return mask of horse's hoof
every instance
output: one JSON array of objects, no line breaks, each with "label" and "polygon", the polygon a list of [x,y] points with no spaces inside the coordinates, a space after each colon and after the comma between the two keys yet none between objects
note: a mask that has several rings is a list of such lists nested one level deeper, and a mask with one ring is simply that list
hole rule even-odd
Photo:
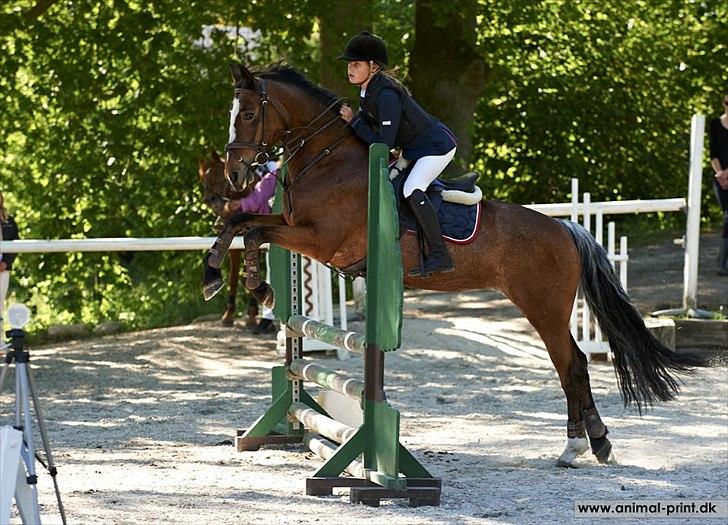
[{"label": "horse's hoof", "polygon": [[223,280],[221,279],[216,279],[204,284],[203,285],[203,294],[205,301],[208,301],[214,297],[224,286]]},{"label": "horse's hoof", "polygon": [[203,268],[203,277],[202,281],[203,295],[206,301],[208,301],[214,297],[224,286],[224,284],[220,270],[205,264]]},{"label": "horse's hoof", "polygon": [[578,467],[574,464],[573,460],[569,461],[561,459],[561,457],[557,460],[556,465],[561,468],[576,468]]},{"label": "horse's hoof", "polygon": [[233,317],[223,316],[221,319],[221,325],[224,327],[230,327],[234,326],[234,319]]},{"label": "horse's hoof", "polygon": [[258,286],[252,289],[248,288],[252,296],[261,304],[267,307],[272,309],[275,304],[275,295],[273,290],[267,282],[261,282]]},{"label": "horse's hoof", "polygon": [[597,461],[601,464],[607,464],[612,456],[612,446],[610,441],[604,435],[604,437],[591,440],[592,450],[593,453],[596,457]]},{"label": "horse's hoof", "polygon": [[222,279],[218,279],[220,280],[215,280],[203,285],[203,294],[205,301],[211,300],[224,286]]}]

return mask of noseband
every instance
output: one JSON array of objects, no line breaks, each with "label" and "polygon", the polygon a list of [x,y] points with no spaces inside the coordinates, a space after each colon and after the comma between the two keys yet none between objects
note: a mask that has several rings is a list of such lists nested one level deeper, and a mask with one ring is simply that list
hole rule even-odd
[{"label": "noseband", "polygon": [[[341,118],[337,114],[306,136],[306,132],[310,130],[318,121],[337,106],[346,101],[346,99],[338,99],[331,104],[308,124],[299,128],[304,130],[301,135],[291,139],[292,129],[288,112],[274,99],[270,98],[266,91],[265,80],[257,77],[261,89],[253,92],[260,97],[260,105],[258,115],[255,122],[256,130],[254,137],[258,136],[258,127],[260,127],[260,140],[256,142],[231,142],[225,145],[224,151],[230,154],[249,169],[266,164],[271,157],[277,143],[273,140],[275,135],[270,139],[271,145],[265,137],[268,105],[272,105],[282,119],[284,128],[283,132],[285,136],[282,145],[286,158],[282,165],[287,164],[304,146],[308,140],[323,132]],[[329,154],[334,147],[340,143],[349,132],[348,126],[344,124],[341,129],[345,132],[333,142],[327,146],[297,174],[297,180],[316,163]],[[256,150],[256,155],[252,163],[249,163],[235,152],[239,149]],[[239,83],[235,88],[235,97],[246,91]],[[285,191],[289,185],[279,179]]]}]

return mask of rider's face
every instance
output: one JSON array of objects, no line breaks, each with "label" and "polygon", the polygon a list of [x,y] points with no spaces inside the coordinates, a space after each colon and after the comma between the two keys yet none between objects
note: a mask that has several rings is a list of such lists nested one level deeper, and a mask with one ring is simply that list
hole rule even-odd
[{"label": "rider's face", "polygon": [[349,82],[356,85],[360,85],[368,79],[370,72],[370,67],[369,62],[363,61],[350,61],[347,68]]}]

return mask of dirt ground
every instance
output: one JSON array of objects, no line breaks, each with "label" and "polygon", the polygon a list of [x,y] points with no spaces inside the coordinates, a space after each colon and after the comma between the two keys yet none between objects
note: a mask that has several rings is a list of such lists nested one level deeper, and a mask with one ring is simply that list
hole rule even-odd
[{"label": "dirt ground", "polygon": [[[629,294],[642,313],[646,315],[656,310],[682,307],[684,252],[681,246],[666,241],[632,247],[628,249],[629,255],[627,287]],[[698,284],[697,307],[716,312],[723,311],[723,315],[728,315],[728,278],[716,275],[715,268],[719,248],[720,238],[717,233],[700,235],[700,255],[698,271]]]},{"label": "dirt ground", "polygon": [[[178,524],[271,523],[506,524],[588,522],[574,519],[574,501],[585,499],[632,500],[725,498],[728,490],[728,368],[703,369],[686,378],[680,397],[639,417],[635,408],[623,408],[611,363],[592,363],[590,373],[595,401],[609,429],[618,464],[602,467],[587,453],[574,469],[557,468],[555,461],[565,446],[566,406],[557,377],[540,340],[513,306],[493,292],[450,294],[408,291],[405,299],[404,347],[388,356],[385,381],[390,403],[402,413],[402,442],[443,483],[442,506],[411,508],[396,500],[377,509],[349,504],[345,491],[323,499],[303,495],[304,480],[320,462],[300,446],[237,454],[231,443],[236,430],[252,423],[269,405],[269,368],[280,363],[272,338],[256,338],[239,325],[228,329],[211,322],[32,347],[32,368],[45,412],[69,523],[174,523]],[[631,248],[629,287],[641,311],[680,306],[683,251],[666,244]],[[703,307],[725,305],[727,280],[712,276],[717,244],[709,235],[704,240],[698,303]],[[46,523],[59,523],[50,477],[42,471],[38,488]],[[361,357],[340,361],[330,354],[315,358],[326,366],[361,377]],[[12,398],[7,392],[0,399],[0,424],[12,418]],[[694,523],[721,522],[695,519]]]}]

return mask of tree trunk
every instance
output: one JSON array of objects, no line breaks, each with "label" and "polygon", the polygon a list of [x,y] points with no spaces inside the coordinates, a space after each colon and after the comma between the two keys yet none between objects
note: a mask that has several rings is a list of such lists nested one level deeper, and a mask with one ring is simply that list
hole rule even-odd
[{"label": "tree trunk", "polygon": [[358,105],[358,89],[347,81],[346,62],[336,59],[342,52],[349,39],[363,30],[371,30],[374,12],[372,0],[359,0],[355,2],[348,0],[331,0],[320,3],[321,9],[318,14],[320,25],[320,42],[321,58],[319,74],[319,81],[322,86],[341,96],[350,98],[355,109]]},{"label": "tree trunk", "polygon": [[476,0],[462,0],[450,3],[442,3],[431,0],[417,0],[415,15],[415,40],[409,63],[410,87],[415,98],[426,110],[441,120],[452,129],[458,138],[458,150],[455,160],[447,172],[454,176],[456,171],[462,172],[472,156],[472,134],[473,114],[486,83],[487,71],[486,64],[476,50]]}]

